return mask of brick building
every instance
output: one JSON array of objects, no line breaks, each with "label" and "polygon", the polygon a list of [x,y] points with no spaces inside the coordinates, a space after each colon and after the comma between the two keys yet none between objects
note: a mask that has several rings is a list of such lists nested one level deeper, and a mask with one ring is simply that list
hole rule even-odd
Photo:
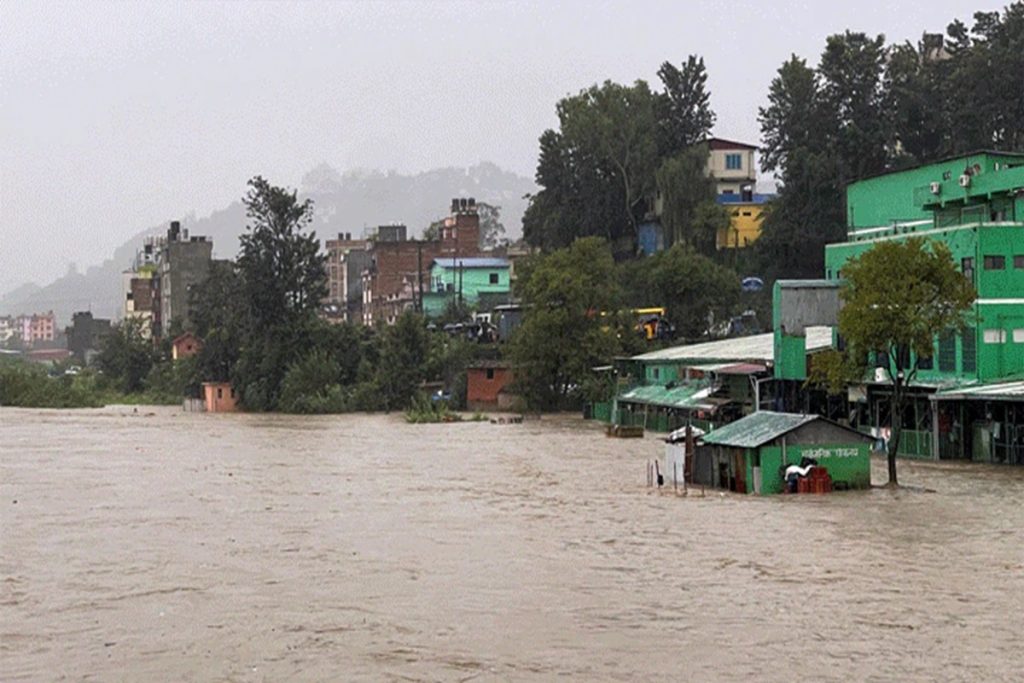
[{"label": "brick building", "polygon": [[444,219],[438,240],[407,240],[405,226],[382,226],[371,242],[369,253],[369,263],[362,276],[362,290],[363,322],[367,325],[391,324],[405,309],[422,310],[422,295],[429,287],[430,269],[434,259],[479,256],[480,223],[475,199],[456,198],[452,200],[451,215]]}]

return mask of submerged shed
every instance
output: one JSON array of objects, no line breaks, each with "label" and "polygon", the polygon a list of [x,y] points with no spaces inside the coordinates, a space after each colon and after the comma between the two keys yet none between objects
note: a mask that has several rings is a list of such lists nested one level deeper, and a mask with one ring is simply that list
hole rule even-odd
[{"label": "submerged shed", "polygon": [[772,494],[784,491],[784,471],[787,466],[800,463],[805,458],[811,458],[827,470],[837,489],[857,489],[870,487],[870,456],[874,440],[871,436],[816,415],[759,411],[706,434],[699,441],[693,468],[693,483],[744,493]]}]

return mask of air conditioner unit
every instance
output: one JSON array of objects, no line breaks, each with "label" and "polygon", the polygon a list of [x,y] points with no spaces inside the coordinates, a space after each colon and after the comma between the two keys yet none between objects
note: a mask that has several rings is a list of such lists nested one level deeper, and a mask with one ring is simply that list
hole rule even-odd
[{"label": "air conditioner unit", "polygon": [[959,177],[959,183],[960,187],[966,188],[971,185],[971,176],[967,174],[964,174]]},{"label": "air conditioner unit", "polygon": [[930,190],[931,194],[935,195],[939,195],[941,192],[941,182],[930,182]]},{"label": "air conditioner unit", "polygon": [[888,374],[885,368],[875,368],[875,381],[879,383],[888,381]]}]

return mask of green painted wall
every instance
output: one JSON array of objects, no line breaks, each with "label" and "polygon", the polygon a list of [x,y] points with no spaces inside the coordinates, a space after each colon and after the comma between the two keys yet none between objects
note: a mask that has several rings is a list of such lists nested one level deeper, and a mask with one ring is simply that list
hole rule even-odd
[{"label": "green painted wall", "polygon": [[[509,270],[508,266],[488,268],[461,268],[461,285],[463,301],[471,307],[477,303],[482,293],[493,293],[504,294],[510,292]],[[423,294],[424,314],[435,317],[443,312],[447,302],[458,296],[459,285],[459,269],[450,265],[442,266],[435,263],[430,270],[429,291]],[[447,290],[442,293],[437,292],[439,282]],[[491,275],[497,275],[497,283],[491,283]]]},{"label": "green painted wall", "polygon": [[[935,202],[961,201],[972,192],[988,192],[987,184],[1006,180],[990,181],[987,176],[991,173],[1004,174],[1004,165],[1024,163],[1024,155],[1001,155],[977,154],[943,161],[855,182],[847,186],[847,224],[851,229],[889,225],[896,222],[932,219],[932,212],[928,204]],[[977,187],[965,189],[960,187],[958,181],[965,168],[976,164],[982,169],[971,184]],[[942,190],[938,196],[931,194],[929,185],[933,182],[942,183]],[[1019,168],[1010,170],[1018,173],[1024,170]]]},{"label": "green painted wall", "polygon": [[[914,234],[943,242],[950,247],[954,261],[962,269],[966,259],[973,259],[973,279],[979,295],[971,324],[965,335],[972,337],[976,355],[969,357],[971,343],[965,344],[962,334],[955,339],[955,369],[946,371],[940,367],[939,357],[943,352],[942,344],[936,339],[936,353],[932,369],[918,371],[919,380],[947,380],[951,379],[991,381],[1024,373],[1024,332],[1014,335],[1015,330],[1024,330],[1024,268],[1015,267],[1015,256],[1024,256],[1024,222],[1015,224],[955,226],[918,233],[897,235],[871,240],[830,245],[826,246],[826,277],[836,280],[845,261],[862,254],[881,241],[906,239]],[[985,256],[1002,256],[1004,268],[998,270],[985,269]],[[1003,342],[986,342],[985,330],[1002,330]]]},{"label": "green painted wall", "polygon": [[[870,487],[870,444],[859,443],[855,444],[814,445],[787,445],[786,452],[785,465],[799,464],[804,456],[811,457],[828,470],[833,482],[845,482],[853,489],[865,489]],[[784,492],[784,483],[778,472],[782,464],[782,447],[778,445],[761,446],[759,451],[762,474],[762,493],[766,495]],[[753,463],[756,457],[752,457],[748,452],[748,491],[753,493]]]}]

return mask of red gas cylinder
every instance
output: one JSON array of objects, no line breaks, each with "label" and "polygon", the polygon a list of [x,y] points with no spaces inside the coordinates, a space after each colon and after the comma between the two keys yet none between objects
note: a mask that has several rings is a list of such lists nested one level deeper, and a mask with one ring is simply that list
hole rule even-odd
[{"label": "red gas cylinder", "polygon": [[797,483],[797,494],[805,494],[811,492],[811,482],[810,478],[806,477],[799,477]]}]

